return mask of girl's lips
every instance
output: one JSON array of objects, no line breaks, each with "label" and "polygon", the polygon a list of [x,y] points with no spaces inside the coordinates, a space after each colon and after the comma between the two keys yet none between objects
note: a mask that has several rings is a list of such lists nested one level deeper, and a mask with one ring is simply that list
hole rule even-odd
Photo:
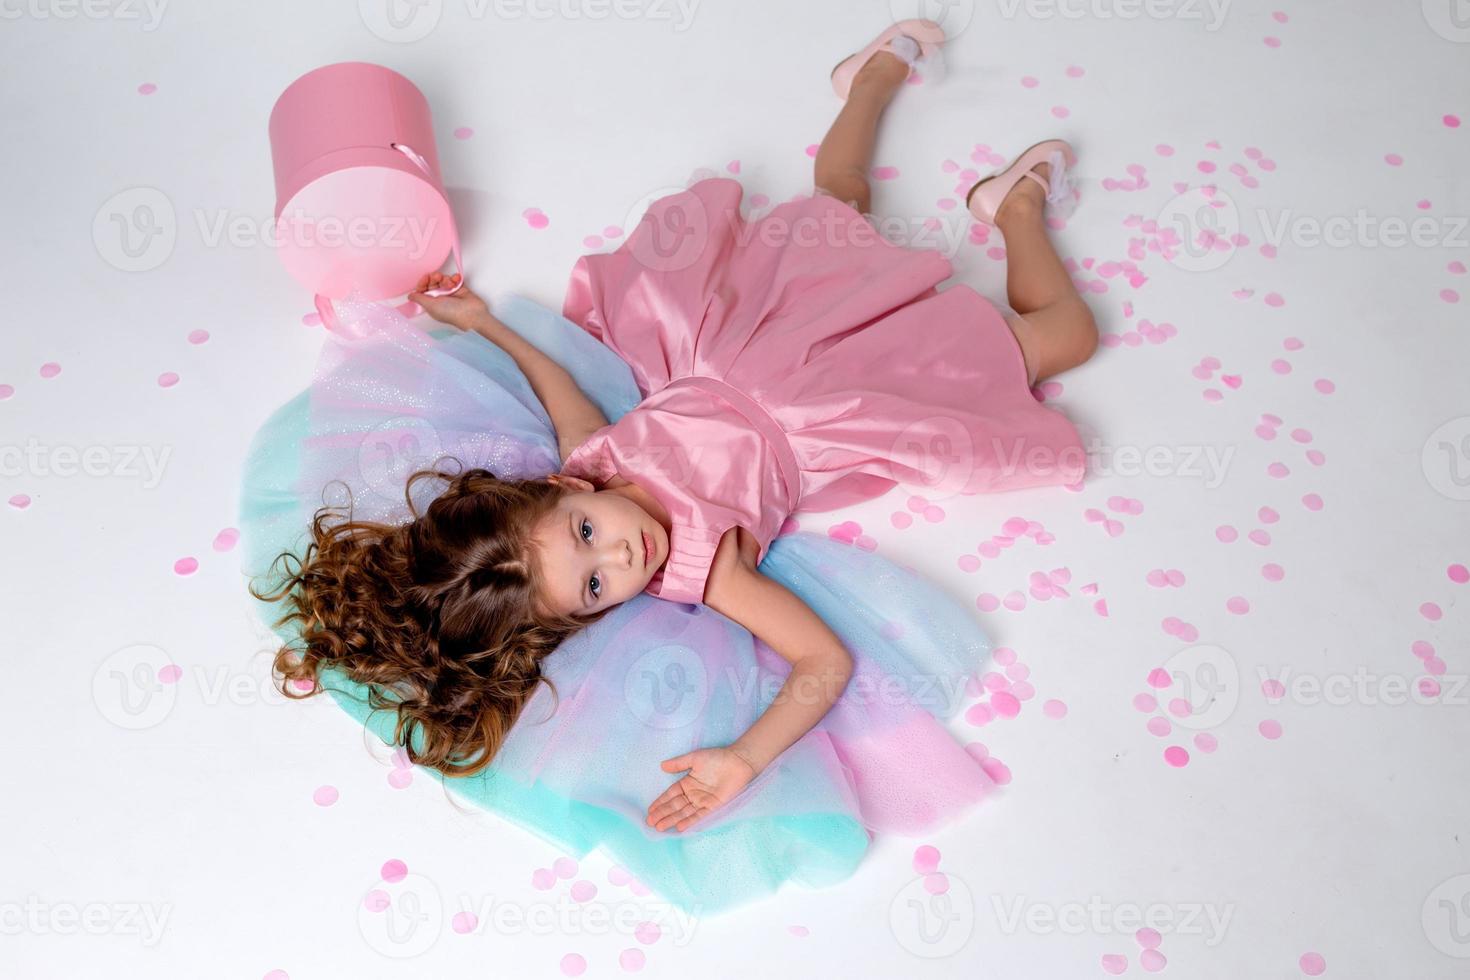
[{"label": "girl's lips", "polygon": [[653,547],[653,543],[650,539],[648,532],[644,531],[642,535],[645,553],[645,559],[644,563],[645,567],[650,563]]}]

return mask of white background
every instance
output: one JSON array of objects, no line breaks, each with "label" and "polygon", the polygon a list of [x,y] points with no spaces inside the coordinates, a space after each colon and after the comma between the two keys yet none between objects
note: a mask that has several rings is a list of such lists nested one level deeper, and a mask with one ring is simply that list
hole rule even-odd
[{"label": "white background", "polygon": [[[300,73],[337,60],[372,60],[407,74],[429,97],[473,284],[484,295],[516,290],[556,309],[585,237],[627,222],[634,203],[708,168],[778,201],[810,189],[810,157],[838,105],[826,74],[891,20],[887,3],[703,1],[683,15],[675,5],[425,5],[417,41],[383,28],[383,4],[274,2],[75,6],[31,0],[0,6],[5,312],[0,317],[0,443],[11,455],[0,481],[0,588],[12,716],[1,806],[0,961],[11,976],[558,977],[565,953],[585,956],[588,977],[620,974],[619,951],[644,948],[647,975],[1093,977],[1111,952],[1142,973],[1130,909],[1162,908],[1166,976],[1293,978],[1303,952],[1325,956],[1328,977],[1464,977],[1470,965],[1469,860],[1465,590],[1446,571],[1470,555],[1470,471],[1467,305],[1439,297],[1470,282],[1446,268],[1470,252],[1453,219],[1470,213],[1470,127],[1449,128],[1442,116],[1470,117],[1470,45],[1449,20],[1450,2],[1256,3],[1132,6],[1117,1],[952,4],[946,78],[903,90],[886,118],[875,162],[901,175],[875,184],[874,210],[915,223],[938,214],[964,234],[963,208],[941,212],[978,142],[1005,156],[1056,134],[1078,147],[1082,203],[1056,239],[1065,258],[1126,259],[1132,214],[1157,218],[1183,182],[1218,181],[1251,241],[1217,268],[1190,272],[1148,252],[1138,289],[1117,278],[1092,299],[1104,332],[1121,335],[1142,317],[1178,328],[1167,342],[1103,348],[1050,398],[1110,447],[1208,447],[1233,454],[1224,480],[1095,471],[1080,494],[1060,489],[945,502],[943,520],[896,527],[906,490],[840,515],[796,515],[809,531],[855,520],[883,554],[921,569],[964,601],[1026,589],[1031,571],[1070,570],[1069,596],[976,614],[978,624],[1029,667],[1037,695],[1015,720],[954,727],[1011,768],[1012,784],[964,822],[926,840],[880,839],[855,877],[825,892],[795,891],[649,944],[565,915],[539,930],[497,924],[486,903],[538,915],[568,889],[536,890],[530,876],[561,856],[527,831],[453,805],[427,774],[395,790],[391,755],[329,700],[282,705],[269,688],[270,638],[246,604],[237,554],[211,545],[235,521],[239,465],[255,427],[308,382],[323,333],[300,322],[311,303],[266,245],[209,238],[220,217],[268,228],[274,195],[266,120],[277,94]],[[1149,672],[1191,645],[1159,627],[1169,615],[1193,624],[1238,672],[1208,755],[1185,737],[1156,738],[1131,703]],[[360,926],[362,900],[392,858],[444,903],[412,957]],[[1268,260],[1258,210],[1296,222],[1436,218],[1435,242],[1391,248],[1359,231],[1346,248],[1287,239]],[[116,215],[137,217],[124,193],[141,186],[168,199],[175,241],[145,272],[118,268]],[[914,847],[936,845],[955,897],[940,959],[909,912]],[[161,481],[137,470],[59,476],[15,457],[32,439],[53,464],[61,446],[168,452]],[[130,692],[154,714],[140,728],[113,685],[120,652],[144,643],[183,669],[171,689]],[[1026,542],[968,573],[957,562],[1014,515],[1043,523],[1056,542]],[[1446,665],[1441,704],[1385,704],[1393,685],[1424,676],[1412,642],[1430,641]],[[577,869],[615,916],[658,917],[661,905],[607,882],[608,861],[593,854]],[[1259,680],[1285,671],[1312,679],[1370,677],[1335,705],[1302,688],[1272,705]],[[956,277],[1001,300],[1004,264],[967,242],[954,254]],[[1245,540],[1262,505],[1281,513],[1266,547]],[[1147,168],[1144,190],[1104,190],[1135,162]],[[464,901],[481,913],[479,930],[461,935],[449,921]],[[1314,467],[1287,434],[1300,426],[1326,460]],[[1149,586],[1151,568],[1185,572],[1179,589]],[[1116,538],[1083,515],[1091,507],[1126,525]],[[1254,434],[1262,412],[1285,420],[1275,441]],[[1246,189],[1226,168],[1244,161],[1261,186]],[[1211,355],[1224,365],[1208,383],[1190,372]],[[95,935],[62,917],[95,907]],[[1108,509],[1114,495],[1143,502],[1138,516]],[[1183,769],[1163,763],[1170,743],[1191,751]],[[167,918],[156,932],[134,917],[143,907]],[[312,802],[323,784],[342,794],[330,808]],[[1060,721],[1039,710],[1054,697],[1070,708]],[[1265,172],[1243,154],[1250,146],[1277,165]],[[534,206],[551,220],[537,231],[522,216]],[[1257,733],[1266,718],[1284,727],[1277,741]]]}]

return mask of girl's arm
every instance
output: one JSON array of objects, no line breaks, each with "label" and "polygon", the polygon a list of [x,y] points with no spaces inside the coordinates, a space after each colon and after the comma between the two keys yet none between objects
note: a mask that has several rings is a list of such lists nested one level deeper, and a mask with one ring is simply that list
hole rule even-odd
[{"label": "girl's arm", "polygon": [[811,608],[784,586],[756,570],[754,562],[758,549],[743,528],[735,527],[722,537],[706,585],[705,604],[742,625],[793,665],[780,691],[759,718],[731,745],[700,748],[662,763],[666,772],[690,771],[650,804],[647,821],[659,830],[684,830],[712,810],[728,802],[773,761],[814,726],[842,694],[853,672],[852,657],[835,634]]},{"label": "girl's arm", "polygon": [[752,766],[757,775],[822,719],[846,687],[853,670],[852,657],[835,633],[805,602],[780,583],[761,573],[744,558],[733,561],[718,574],[712,566],[705,604],[742,625],[793,666],[782,687],[766,710],[729,748]]},{"label": "girl's arm", "polygon": [[422,306],[431,317],[464,330],[474,330],[489,339],[511,356],[527,378],[551,419],[558,438],[560,455],[563,460],[597,430],[609,424],[602,412],[581,390],[568,371],[490,313],[485,302],[466,287],[451,295],[440,297],[427,297],[422,290],[453,286],[460,277],[434,273],[422,278],[415,291],[408,298]]},{"label": "girl's arm", "polygon": [[585,395],[568,371],[487,311],[466,317],[462,328],[481,333],[511,355],[527,378],[552,420],[558,439],[560,456],[564,460],[596,431],[609,423],[599,408]]}]

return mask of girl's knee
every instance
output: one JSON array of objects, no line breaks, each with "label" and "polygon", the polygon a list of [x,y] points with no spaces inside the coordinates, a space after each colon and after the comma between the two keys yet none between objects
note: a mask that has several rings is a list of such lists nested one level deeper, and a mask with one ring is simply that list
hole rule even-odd
[{"label": "girl's knee", "polygon": [[815,183],[816,192],[833,197],[848,204],[861,213],[867,214],[870,207],[870,187],[865,177],[854,173],[837,175],[818,174]]},{"label": "girl's knee", "polygon": [[1091,358],[1098,348],[1100,343],[1100,335],[1097,325],[1095,316],[1090,308],[1084,301],[1080,306],[1075,327],[1077,350],[1079,357],[1078,364],[1084,362]]},{"label": "girl's knee", "polygon": [[1093,356],[1100,344],[1100,337],[1094,314],[1081,297],[1054,304],[1041,310],[1007,319],[1017,337],[1029,368],[1034,368],[1031,383],[1054,376],[1084,363]]}]

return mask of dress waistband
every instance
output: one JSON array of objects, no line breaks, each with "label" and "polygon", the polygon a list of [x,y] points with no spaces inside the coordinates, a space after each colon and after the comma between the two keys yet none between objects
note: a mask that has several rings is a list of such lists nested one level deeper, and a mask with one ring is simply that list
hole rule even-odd
[{"label": "dress waistband", "polygon": [[756,428],[774,451],[788,496],[788,508],[793,510],[798,506],[801,483],[798,463],[785,431],[764,407],[732,385],[720,379],[698,375],[691,375],[672,380],[665,388],[681,385],[703,389],[725,400]]}]

